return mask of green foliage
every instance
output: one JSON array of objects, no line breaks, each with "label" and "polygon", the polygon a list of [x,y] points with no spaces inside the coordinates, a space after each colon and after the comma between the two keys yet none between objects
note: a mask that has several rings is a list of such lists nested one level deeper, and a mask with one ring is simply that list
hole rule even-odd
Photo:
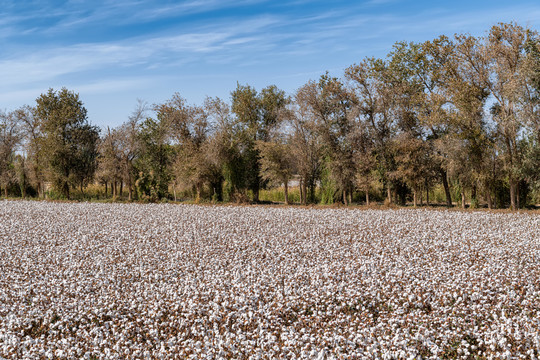
[{"label": "green foliage", "polygon": [[241,175],[244,179],[246,188],[252,191],[254,201],[258,201],[259,192],[264,183],[262,178],[259,160],[260,154],[254,143],[259,140],[269,141],[272,135],[272,131],[276,129],[282,119],[281,115],[288,101],[283,91],[274,86],[270,86],[262,90],[260,94],[251,86],[238,84],[236,90],[231,93],[231,99],[232,101],[231,110],[235,114],[240,125],[240,130],[237,134],[239,139],[238,145],[239,153],[242,159],[244,173]]},{"label": "green foliage", "polygon": [[321,177],[320,188],[321,196],[320,203],[324,205],[325,204],[332,204],[336,201],[337,191],[337,185],[332,177],[331,172],[328,166],[328,162],[326,162],[321,172]]},{"label": "green foliage", "polygon": [[236,148],[229,148],[227,160],[224,164],[222,170],[224,181],[223,190],[224,188],[224,200],[235,202],[245,198],[246,180],[244,176],[245,172],[245,166],[244,159]]},{"label": "green foliage", "polygon": [[98,129],[88,123],[86,110],[78,95],[64,88],[58,91],[51,89],[37,99],[35,108],[25,107],[9,113],[0,113],[0,187],[4,196],[41,194],[51,182],[50,198],[105,199],[109,194],[91,187],[94,181],[116,191],[113,198],[123,199],[120,188],[127,191],[131,201],[134,185],[140,201],[163,201],[170,197],[203,201],[284,201],[286,188],[276,187],[293,177],[299,180],[300,189],[291,190],[292,202],[364,202],[366,191],[371,200],[402,203],[419,198],[430,188],[430,202],[460,204],[463,193],[472,208],[488,205],[517,208],[540,202],[540,43],[537,32],[512,23],[495,25],[484,38],[458,34],[452,39],[444,36],[422,43],[397,42],[385,58],[367,58],[346,70],[344,78],[333,77],[327,73],[299,88],[292,102],[283,91],[272,85],[259,91],[248,85],[236,85],[229,104],[217,99],[207,99],[203,106],[188,105],[178,93],[165,103],[154,106],[155,118],[147,117],[143,102],[125,124],[106,133],[100,142]]},{"label": "green foliage", "polygon": [[83,186],[92,180],[96,168],[97,150],[97,142],[99,138],[99,129],[95,126],[90,125],[87,120],[87,111],[80,100],[79,95],[63,87],[58,93],[51,88],[46,94],[42,94],[36,101],[35,115],[39,119],[43,137],[41,145],[50,170],[50,180],[57,190],[61,191],[64,196],[69,199],[70,195],[70,187],[79,184]]},{"label": "green foliage", "polygon": [[534,191],[540,192],[540,138],[536,140],[536,138],[532,136],[527,139],[523,141],[522,147],[524,151],[524,160],[522,166],[520,170],[520,174],[528,181]]},{"label": "green foliage", "polygon": [[174,149],[171,145],[167,143],[167,129],[165,125],[162,121],[147,118],[141,125],[139,134],[143,149],[141,155],[138,159],[136,165],[139,175],[136,181],[136,186],[140,199],[148,199],[151,201],[157,201],[168,196],[168,188],[171,178],[170,166],[174,155]]}]

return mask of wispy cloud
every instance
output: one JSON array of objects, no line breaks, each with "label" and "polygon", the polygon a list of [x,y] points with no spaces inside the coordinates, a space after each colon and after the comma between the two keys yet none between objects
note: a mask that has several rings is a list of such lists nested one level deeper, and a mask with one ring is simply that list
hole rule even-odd
[{"label": "wispy cloud", "polygon": [[227,95],[231,89],[220,90],[215,79],[223,86],[234,86],[236,80],[272,83],[289,90],[294,90],[327,69],[338,75],[346,67],[366,56],[385,56],[396,41],[424,41],[442,34],[451,35],[457,32],[469,32],[479,36],[495,22],[516,20],[522,24],[536,27],[540,26],[540,8],[531,0],[517,0],[510,4],[495,4],[487,0],[471,3],[459,0],[452,3],[406,2],[402,0],[369,0],[360,2],[312,0],[295,0],[284,2],[265,0],[97,0],[93,1],[65,0],[60,7],[54,0],[31,1],[0,0],[0,108],[22,99],[33,99],[50,86],[67,85],[76,87],[78,91],[96,95],[105,91],[134,97],[151,97],[160,92],[173,92],[184,86],[186,98],[203,88],[212,95]]},{"label": "wispy cloud", "polygon": [[182,59],[182,63],[211,60],[213,56],[217,56],[221,53],[231,53],[249,44],[253,47],[264,46],[260,38],[256,36],[251,36],[245,31],[254,32],[259,32],[278,21],[268,17],[263,17],[258,19],[249,20],[226,27],[219,26],[206,32],[185,33],[172,36],[127,39],[116,42],[78,44],[46,49],[30,53],[24,50],[8,58],[0,59],[0,76],[3,80],[1,87],[8,87],[18,84],[31,83],[37,81],[53,80],[62,76],[111,67],[127,67],[143,65],[149,67],[157,63],[168,63],[171,57]]}]

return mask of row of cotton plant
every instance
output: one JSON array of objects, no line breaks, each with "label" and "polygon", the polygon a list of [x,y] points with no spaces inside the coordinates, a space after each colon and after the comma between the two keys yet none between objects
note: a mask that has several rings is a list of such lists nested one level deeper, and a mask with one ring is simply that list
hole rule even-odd
[{"label": "row of cotton plant", "polygon": [[540,357],[540,216],[533,214],[410,210],[364,210],[218,206],[64,203],[5,201],[0,202],[0,358],[13,359],[384,359],[439,358],[534,359]]}]

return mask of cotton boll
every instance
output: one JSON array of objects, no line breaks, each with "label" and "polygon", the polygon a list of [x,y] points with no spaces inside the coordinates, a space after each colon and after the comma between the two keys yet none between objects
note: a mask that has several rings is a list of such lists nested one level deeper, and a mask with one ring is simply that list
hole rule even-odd
[{"label": "cotton boll", "polygon": [[153,356],[247,358],[257,353],[287,358],[292,353],[313,359],[327,346],[326,358],[363,358],[368,347],[372,357],[405,357],[428,350],[436,357],[442,357],[449,343],[459,343],[464,354],[474,354],[488,338],[502,333],[508,340],[500,350],[496,341],[487,353],[506,350],[519,355],[525,344],[535,344],[538,329],[534,283],[538,274],[533,271],[538,257],[538,218],[527,215],[398,210],[394,211],[249,207],[105,204],[0,203],[0,234],[11,233],[14,247],[0,247],[0,265],[10,283],[19,287],[7,288],[0,284],[0,313],[9,315],[0,322],[0,356],[11,358],[13,338],[20,342],[28,332],[33,342],[25,342],[25,352],[59,349],[67,354],[76,343],[78,357],[117,352],[127,357]]}]

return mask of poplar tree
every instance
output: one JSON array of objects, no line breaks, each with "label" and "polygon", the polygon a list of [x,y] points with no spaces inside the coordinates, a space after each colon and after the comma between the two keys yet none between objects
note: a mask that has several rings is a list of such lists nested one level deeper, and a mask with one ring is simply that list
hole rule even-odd
[{"label": "poplar tree", "polygon": [[99,137],[99,131],[97,127],[89,124],[87,118],[87,111],[79,97],[79,95],[63,87],[59,92],[49,88],[47,93],[40,96],[36,100],[35,116],[39,119],[43,137],[43,149],[47,163],[49,179],[58,191],[61,191],[66,198],[70,199],[70,187],[79,184],[82,188],[93,176],[96,168],[97,150],[97,141]]}]

